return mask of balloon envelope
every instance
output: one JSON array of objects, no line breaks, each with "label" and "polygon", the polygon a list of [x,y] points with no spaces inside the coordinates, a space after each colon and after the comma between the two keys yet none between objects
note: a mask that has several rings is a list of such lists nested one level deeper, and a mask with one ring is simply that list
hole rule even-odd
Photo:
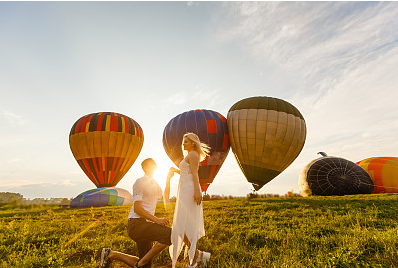
[{"label": "balloon envelope", "polygon": [[163,145],[167,154],[177,167],[183,158],[182,143],[183,135],[189,132],[195,133],[199,138],[201,142],[205,143],[211,147],[209,156],[200,163],[198,174],[202,191],[206,191],[214,179],[221,167],[229,151],[230,147],[228,133],[227,120],[220,114],[214,111],[201,109],[203,110],[192,110],[178,115],[172,119],[170,121],[166,126],[163,133]]},{"label": "balloon envelope", "polygon": [[143,132],[139,124],[132,119],[122,114],[106,112],[100,112],[84,116],[77,120],[70,131],[69,140],[70,147],[73,154],[79,165],[91,181],[98,187],[115,186],[122,178],[134,163],[140,152],[143,144],[144,139]]},{"label": "balloon envelope", "polygon": [[254,187],[257,190],[277,176],[284,170],[294,161],[301,151],[304,145],[306,136],[306,125],[303,117],[296,107],[285,101],[280,99],[268,97],[251,97],[240,101],[234,104],[230,109],[227,117],[231,146],[232,150],[239,165],[246,178]]},{"label": "balloon envelope", "polygon": [[119,188],[109,187],[105,187],[103,188],[98,188],[86,191],[80,194],[75,198],[71,201],[70,206],[71,208],[82,207],[92,207],[106,206],[110,206],[133,205],[133,198],[131,194],[127,190]]},{"label": "balloon envelope", "polygon": [[341,158],[329,156],[316,159],[310,162],[303,170],[300,175],[299,184],[300,192],[302,196],[317,195],[327,196],[336,195],[365,194],[369,194],[374,190],[374,185],[368,173],[363,168],[348,160]]},{"label": "balloon envelope", "polygon": [[357,164],[362,167],[366,171],[367,171],[370,176],[375,184],[375,188],[372,193],[398,193],[398,157],[373,157],[358,162]]}]

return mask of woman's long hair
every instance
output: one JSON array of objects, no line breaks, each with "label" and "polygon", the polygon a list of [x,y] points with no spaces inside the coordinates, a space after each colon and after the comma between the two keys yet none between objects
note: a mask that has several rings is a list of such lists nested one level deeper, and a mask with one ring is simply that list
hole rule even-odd
[{"label": "woman's long hair", "polygon": [[195,151],[199,154],[200,160],[199,159],[200,163],[202,161],[209,155],[211,147],[204,143],[202,143],[197,135],[191,132],[184,134],[182,142],[182,147],[184,155],[185,156],[187,155],[186,151],[183,148],[183,142],[184,138],[189,138],[187,139],[194,143]]}]

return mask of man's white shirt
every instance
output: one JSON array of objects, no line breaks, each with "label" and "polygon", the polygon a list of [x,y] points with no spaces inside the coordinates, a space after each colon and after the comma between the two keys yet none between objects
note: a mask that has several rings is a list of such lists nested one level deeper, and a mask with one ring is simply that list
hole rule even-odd
[{"label": "man's white shirt", "polygon": [[[146,175],[137,179],[133,186],[133,202],[142,201],[142,207],[153,216],[155,214],[156,206],[158,198],[161,198],[163,193],[161,188],[157,182],[150,176]],[[130,211],[129,218],[142,218],[138,214],[134,212],[134,203]]]}]

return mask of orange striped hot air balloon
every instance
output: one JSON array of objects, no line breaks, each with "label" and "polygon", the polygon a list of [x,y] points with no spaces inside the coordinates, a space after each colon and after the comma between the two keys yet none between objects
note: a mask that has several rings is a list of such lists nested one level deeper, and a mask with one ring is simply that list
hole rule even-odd
[{"label": "orange striped hot air balloon", "polygon": [[139,124],[132,119],[122,114],[109,112],[100,112],[84,116],[77,120],[70,131],[69,142],[71,150],[75,158],[79,165],[91,181],[98,187],[112,187],[116,185],[128,171],[135,161],[139,154],[143,145],[144,138],[142,129]]},{"label": "orange striped hot air balloon", "polygon": [[372,193],[398,193],[398,157],[371,157],[373,158],[368,158],[356,163],[368,172],[374,183],[376,187]]}]

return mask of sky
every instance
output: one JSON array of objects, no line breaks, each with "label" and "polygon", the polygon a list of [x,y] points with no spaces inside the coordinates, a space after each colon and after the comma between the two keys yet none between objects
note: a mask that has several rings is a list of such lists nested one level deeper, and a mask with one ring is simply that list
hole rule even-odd
[{"label": "sky", "polygon": [[[288,101],[300,110],[306,121],[307,131],[306,142],[300,154],[289,167],[260,190],[260,194],[271,193],[283,195],[289,191],[298,192],[298,178],[305,165],[319,156],[320,151],[355,162],[374,156],[397,156],[398,146],[398,89],[398,3],[394,2],[0,2],[0,192],[19,192],[26,198],[76,197],[79,193],[96,187],[78,166],[69,148],[69,133],[74,122],[84,115],[97,112],[118,112],[133,118],[143,128],[145,139],[142,151],[133,166],[117,186],[131,191],[134,181],[143,175],[140,164],[144,158],[152,157],[159,163],[156,178],[163,188],[167,171],[173,164],[163,149],[162,138],[164,128],[173,117],[189,110],[202,109],[217,111],[226,117],[230,106],[242,99],[255,96],[275,97]],[[245,196],[254,189],[246,180],[231,151],[208,191],[209,195]],[[171,185],[171,195],[176,195],[178,177],[173,177]]]}]

